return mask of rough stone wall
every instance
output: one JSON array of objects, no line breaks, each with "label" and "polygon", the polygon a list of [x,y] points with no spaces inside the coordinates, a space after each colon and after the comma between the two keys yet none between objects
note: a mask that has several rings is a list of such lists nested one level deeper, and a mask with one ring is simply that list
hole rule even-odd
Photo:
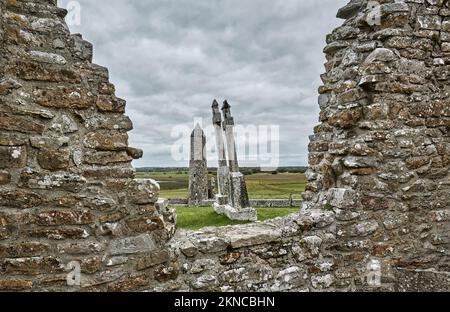
[{"label": "rough stone wall", "polygon": [[309,147],[310,152],[307,191],[304,195],[304,209],[324,209],[336,212],[337,264],[341,277],[349,277],[360,271],[364,271],[367,257],[378,259],[383,270],[383,283],[396,284],[395,270],[431,270],[448,273],[450,269],[449,251],[450,237],[450,83],[450,5],[448,1],[413,0],[415,1],[381,1],[381,25],[370,26],[367,21],[373,21],[368,14],[368,1],[352,1],[338,12],[338,16],[346,20],[342,26],[336,29],[328,36],[325,50],[327,61],[319,98],[321,124],[317,126]]},{"label": "rough stone wall", "polygon": [[[450,222],[449,133],[449,32],[450,8],[441,1],[417,0],[400,3],[382,1],[382,25],[372,27],[367,24],[367,1],[352,1],[337,14],[347,20],[328,37],[326,73],[322,76],[324,84],[320,89],[321,123],[316,129],[310,147],[309,182],[302,211],[289,217],[266,222],[193,232],[178,231],[174,237],[174,214],[158,198],[158,187],[152,181],[134,182],[130,156],[139,157],[140,151],[128,148],[126,132],[131,129],[131,122],[123,115],[125,102],[116,98],[106,69],[91,63],[92,47],[76,35],[71,37],[63,21],[66,12],[57,8],[54,0],[1,0],[0,117],[0,290],[90,290],[94,291],[165,290],[230,291],[234,290],[327,291],[384,290],[450,290],[450,278],[448,254]],[[81,286],[68,287],[66,264],[75,260],[81,264]],[[368,285],[367,264],[378,260],[382,275],[379,286]]]},{"label": "rough stone wall", "polygon": [[71,35],[64,21],[66,11],[58,8],[54,0],[1,0],[1,22],[0,133],[0,290],[53,289],[70,290],[66,283],[66,264],[77,260],[85,277],[84,287],[114,290],[122,286],[110,282],[124,276],[125,267],[131,266],[151,251],[162,247],[174,232],[174,214],[162,205],[157,205],[159,186],[151,180],[135,181],[131,160],[141,156],[142,151],[128,147],[128,131],[132,129],[132,123],[125,114],[125,101],[114,96],[114,86],[108,81],[108,69],[92,63],[92,45],[82,39],[81,35]]}]

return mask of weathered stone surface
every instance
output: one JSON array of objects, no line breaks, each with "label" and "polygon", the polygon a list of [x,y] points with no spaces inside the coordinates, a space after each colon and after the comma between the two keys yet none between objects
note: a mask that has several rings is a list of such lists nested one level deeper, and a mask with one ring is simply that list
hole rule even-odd
[{"label": "weathered stone surface", "polygon": [[108,291],[115,292],[125,292],[134,291],[140,288],[149,284],[149,277],[145,274],[140,274],[142,275],[130,276],[120,281],[112,283],[108,286]]},{"label": "weathered stone surface", "polygon": [[170,258],[170,256],[168,252],[164,250],[162,251],[157,251],[151,255],[146,257],[140,258],[137,264],[137,270],[143,270],[153,266],[167,262]]},{"label": "weathered stone surface", "polygon": [[43,211],[34,216],[36,225],[46,226],[67,225],[76,225],[89,224],[94,221],[94,215],[89,211],[80,211],[58,210],[54,210],[50,211]]},{"label": "weathered stone surface", "polygon": [[33,171],[26,170],[21,173],[21,183],[31,189],[61,189],[66,191],[75,193],[79,191],[86,183],[86,179],[79,175],[75,174],[62,172],[58,172],[47,174],[39,174]]},{"label": "weathered stone surface", "polygon": [[37,158],[39,163],[42,168],[50,170],[55,171],[68,168],[70,163],[70,150],[66,148],[60,149],[42,149],[39,153]]},{"label": "weathered stone surface", "polygon": [[12,244],[0,244],[0,257],[5,258],[11,258],[32,257],[41,255],[50,251],[50,245],[45,243],[35,242],[16,242]]},{"label": "weathered stone surface", "polygon": [[335,188],[329,190],[329,204],[334,207],[341,208],[339,209],[352,208],[357,204],[357,194],[354,190],[346,189],[341,189]]},{"label": "weathered stone surface", "polygon": [[44,273],[55,273],[63,271],[64,267],[59,259],[52,257],[29,257],[27,258],[7,258],[1,261],[0,265],[2,272],[9,273],[16,273],[30,275],[36,275]]},{"label": "weathered stone surface", "polygon": [[24,190],[17,189],[13,190],[5,189],[0,189],[0,206],[3,206],[7,207],[24,209],[33,208],[40,206],[42,202],[42,198],[38,194]]},{"label": "weathered stone surface", "polygon": [[227,239],[223,237],[217,235],[217,232],[212,231],[208,231],[200,231],[189,235],[189,239],[195,247],[198,250],[204,253],[216,252],[226,250],[228,243]]},{"label": "weathered stone surface", "polygon": [[128,155],[134,159],[139,159],[143,157],[143,150],[129,147],[128,146],[127,151],[126,149]]},{"label": "weathered stone surface", "polygon": [[227,232],[227,238],[229,239],[230,243],[233,248],[239,248],[249,246],[253,246],[276,241],[281,237],[281,233],[277,228],[270,229],[266,226],[250,226],[245,229],[241,229],[234,231],[232,230]]},{"label": "weathered stone surface", "polygon": [[56,89],[40,90],[35,92],[36,102],[40,105],[45,107],[58,108],[65,108],[86,109],[92,107],[95,103],[96,97],[92,93],[88,92],[81,88],[69,88],[64,87]]},{"label": "weathered stone surface", "polygon": [[351,2],[345,6],[339,9],[338,14],[337,12],[337,17],[343,19],[347,19],[358,13],[360,9],[363,5],[363,2],[361,1],[353,1]]},{"label": "weathered stone surface", "polygon": [[165,227],[163,218],[161,217],[140,217],[136,218],[133,218],[126,221],[126,223],[129,229],[136,233],[148,233],[157,230],[161,230]]},{"label": "weathered stone surface", "polygon": [[32,118],[30,118],[19,116],[9,115],[11,114],[0,113],[0,129],[2,130],[15,131],[25,133],[37,133],[42,134],[45,128],[43,124],[39,122]]},{"label": "weathered stone surface", "polygon": [[28,138],[25,134],[19,133],[13,133],[5,132],[7,133],[2,133],[2,136],[0,136],[0,146],[21,146],[27,144],[28,140]]},{"label": "weathered stone surface", "polygon": [[25,231],[25,234],[30,237],[37,238],[46,238],[52,240],[63,240],[70,239],[79,240],[89,238],[90,234],[86,229],[78,227],[58,227],[60,228],[47,229],[41,228],[30,230]]},{"label": "weathered stone surface", "polygon": [[57,117],[53,119],[49,129],[56,133],[65,134],[71,134],[78,131],[80,129],[79,128],[75,120],[69,115],[64,114],[62,115]]},{"label": "weathered stone surface", "polygon": [[66,59],[62,56],[58,54],[39,51],[30,51],[29,53],[29,57],[34,60],[38,62],[48,63],[53,64],[59,64],[64,65],[67,63]]},{"label": "weathered stone surface", "polygon": [[81,82],[81,76],[72,69],[71,68],[65,69],[67,68],[52,67],[52,66],[28,62],[18,61],[9,68],[9,72],[14,75],[15,75],[21,79],[28,81],[56,82],[61,82],[74,83],[76,84]]},{"label": "weathered stone surface", "polygon": [[100,251],[104,250],[104,246],[100,243],[93,241],[79,241],[77,242],[69,243],[64,243],[58,244],[57,249],[60,254],[79,255],[87,255],[102,252]]},{"label": "weathered stone surface", "polygon": [[7,280],[0,280],[0,290],[3,291],[21,291],[28,290],[32,289],[34,283],[30,280],[13,279],[9,279]]},{"label": "weathered stone surface", "polygon": [[10,147],[0,146],[0,169],[13,168],[21,168],[26,166],[27,162],[27,152],[26,148],[22,146]]},{"label": "weathered stone surface", "polygon": [[32,147],[39,149],[58,149],[69,144],[70,138],[65,136],[58,137],[42,136],[33,136],[31,137],[30,138],[30,143]]},{"label": "weathered stone surface", "polygon": [[117,163],[129,162],[133,160],[133,158],[129,156],[127,152],[122,151],[114,152],[105,152],[100,151],[100,152],[85,152],[82,159],[83,163],[94,165],[109,165]]},{"label": "weathered stone surface", "polygon": [[155,181],[151,179],[143,179],[141,180],[137,180],[133,181],[129,186],[129,192],[130,196],[129,197],[132,203],[140,205],[147,204],[153,204],[157,202],[159,194],[160,188],[159,184]]},{"label": "weathered stone surface", "polygon": [[103,112],[124,113],[126,104],[125,101],[109,96],[104,96],[102,95],[98,97],[96,104],[96,105],[99,110]]},{"label": "weathered stone surface", "polygon": [[0,185],[4,185],[7,184],[11,181],[11,177],[10,173],[6,171],[0,170]]},{"label": "weathered stone surface", "polygon": [[18,82],[10,78],[5,78],[0,80],[0,95],[6,95],[13,91],[13,90],[21,88],[23,86]]},{"label": "weathered stone surface", "polygon": [[155,250],[156,246],[152,237],[148,234],[144,234],[138,236],[112,240],[108,249],[110,255],[132,254],[139,253],[150,252]]},{"label": "weathered stone surface", "polygon": [[332,117],[328,120],[330,125],[342,128],[348,128],[356,125],[357,121],[360,119],[362,114],[360,109],[355,109],[349,111],[339,112],[331,116]]},{"label": "weathered stone surface", "polygon": [[86,135],[84,142],[85,147],[102,151],[115,151],[126,150],[128,143],[128,135],[121,133],[111,133],[105,134],[94,132]]}]

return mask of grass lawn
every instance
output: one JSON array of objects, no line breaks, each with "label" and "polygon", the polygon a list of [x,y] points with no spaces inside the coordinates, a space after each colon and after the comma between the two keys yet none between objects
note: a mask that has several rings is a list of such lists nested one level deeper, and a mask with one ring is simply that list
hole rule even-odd
[{"label": "grass lawn", "polygon": [[257,174],[249,175],[245,177],[250,199],[287,199],[292,192],[294,199],[301,199],[301,193],[304,192],[307,180],[304,174],[300,173],[281,173],[277,174],[265,173],[259,173]]},{"label": "grass lawn", "polygon": [[[178,228],[193,230],[197,230],[209,226],[217,226],[215,227],[248,223],[249,222],[235,221],[230,221],[227,217],[216,214],[212,207],[177,207],[177,224]],[[278,217],[282,217],[299,211],[299,208],[257,208],[259,221],[264,221]]]},{"label": "grass lawn", "polygon": [[[289,194],[293,194],[293,199],[301,199],[301,193],[305,190],[306,180],[305,175],[300,173],[281,173],[277,174],[265,173],[257,173],[259,174],[246,175],[245,177],[248,189],[250,199],[285,199],[289,198]],[[188,194],[188,184],[189,176],[187,172],[160,172],[136,173],[137,178],[152,178],[159,182],[161,187],[161,197],[170,199],[173,198],[187,198]]]}]

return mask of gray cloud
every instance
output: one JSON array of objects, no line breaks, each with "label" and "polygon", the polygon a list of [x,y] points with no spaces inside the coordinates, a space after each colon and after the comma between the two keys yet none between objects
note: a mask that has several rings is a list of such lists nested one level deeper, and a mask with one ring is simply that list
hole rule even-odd
[{"label": "gray cloud", "polygon": [[[130,144],[145,150],[144,159],[135,162],[134,166],[185,166],[186,162],[178,162],[172,159],[169,148],[176,140],[171,137],[172,127],[182,124],[192,127],[194,117],[203,117],[206,124],[211,120],[210,105],[213,98],[228,99],[233,109],[238,124],[271,124],[280,125],[281,165],[303,165],[307,163],[308,136],[317,122],[318,111],[317,98],[317,89],[320,84],[319,75],[323,72],[325,35],[341,22],[335,18],[337,9],[346,4],[346,0],[129,0],[113,0],[103,1],[79,0],[82,10],[81,26],[70,26],[72,31],[82,33],[85,38],[94,44],[94,61],[109,68],[112,82],[116,85],[117,95],[127,100],[127,113],[133,120],[135,129],[130,133]],[[64,7],[68,1],[59,1],[59,5]],[[257,165],[257,163],[247,162],[242,165]]]}]

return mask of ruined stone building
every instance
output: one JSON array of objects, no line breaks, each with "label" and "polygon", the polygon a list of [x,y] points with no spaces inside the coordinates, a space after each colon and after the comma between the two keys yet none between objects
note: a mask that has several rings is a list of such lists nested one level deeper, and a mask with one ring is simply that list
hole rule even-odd
[{"label": "ruined stone building", "polygon": [[[344,23],[327,36],[325,73],[321,76],[323,83],[319,90],[320,122],[315,128],[310,145],[308,184],[302,211],[273,221],[190,232],[175,230],[176,215],[159,196],[159,186],[152,180],[135,181],[131,160],[141,156],[141,151],[129,147],[127,133],[133,125],[125,115],[125,101],[116,97],[106,68],[92,63],[92,46],[79,35],[71,35],[64,21],[67,11],[57,8],[55,0],[0,0],[0,290],[27,291],[173,291],[177,290],[218,291],[418,291],[450,291],[450,246],[450,4],[441,0],[379,1],[381,6],[375,9],[364,0],[352,1],[337,13]],[[73,280],[73,268],[78,266],[81,275]],[[374,10],[379,10],[379,23],[373,18]]]}]

